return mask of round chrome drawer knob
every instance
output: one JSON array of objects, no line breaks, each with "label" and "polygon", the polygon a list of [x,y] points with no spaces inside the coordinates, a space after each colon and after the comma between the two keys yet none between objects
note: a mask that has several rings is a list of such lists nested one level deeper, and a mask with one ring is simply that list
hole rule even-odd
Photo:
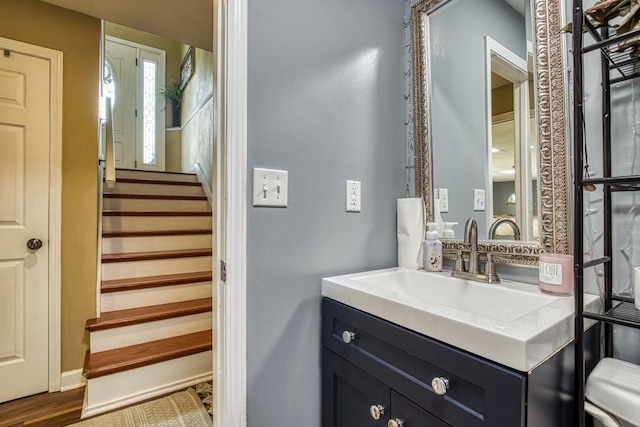
[{"label": "round chrome drawer knob", "polygon": [[390,427],[403,427],[404,425],[403,421],[397,418],[395,419],[393,419],[389,420],[387,426]]},{"label": "round chrome drawer knob", "polygon": [[378,404],[379,405],[372,405],[370,408],[370,413],[373,419],[375,420],[379,420],[382,414],[383,416],[384,412],[384,408],[382,405]]},{"label": "round chrome drawer knob", "polygon": [[345,343],[349,343],[354,340],[355,340],[356,336],[357,335],[353,332],[345,330],[342,334],[342,338]]},{"label": "round chrome drawer knob", "polygon": [[436,394],[441,395],[445,395],[449,387],[449,380],[443,377],[436,377],[432,380],[431,384],[433,389]]}]

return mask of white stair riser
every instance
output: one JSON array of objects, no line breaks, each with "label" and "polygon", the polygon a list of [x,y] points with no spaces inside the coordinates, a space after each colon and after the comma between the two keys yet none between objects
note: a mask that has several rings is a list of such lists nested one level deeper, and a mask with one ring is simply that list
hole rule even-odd
[{"label": "white stair riser", "polygon": [[101,294],[101,311],[105,312],[157,305],[212,297],[212,281],[168,286],[118,292],[104,293]]},{"label": "white stair riser", "polygon": [[212,329],[212,312],[205,312],[196,314],[133,325],[99,331],[90,332],[90,349],[91,353],[95,353],[129,346],[143,343]]},{"label": "white stair riser", "polygon": [[191,174],[178,174],[157,172],[151,171],[117,170],[116,173],[116,179],[127,178],[139,179],[158,180],[167,181],[190,182],[198,182],[197,175]]},{"label": "white stair riser", "polygon": [[212,238],[211,234],[199,234],[197,235],[183,235],[161,236],[139,237],[116,237],[102,238],[102,253],[106,254],[125,253],[158,251],[192,249],[208,249],[212,248]]},{"label": "white stair riser", "polygon": [[212,256],[202,256],[200,257],[192,257],[152,260],[105,263],[102,264],[102,281],[121,279],[136,278],[152,276],[179,274],[203,271],[207,271],[212,269]]},{"label": "white stair riser", "polygon": [[213,354],[211,350],[192,355],[118,373],[88,380],[82,415],[82,419],[171,392],[176,391],[212,378],[212,366]]},{"label": "white stair riser", "polygon": [[201,186],[170,185],[158,184],[136,183],[117,182],[114,188],[105,188],[104,192],[110,194],[151,194],[174,195],[183,195],[204,196],[205,194]]},{"label": "white stair riser", "polygon": [[207,200],[176,200],[154,199],[140,199],[118,198],[105,198],[103,201],[103,210],[130,211],[147,211],[194,212],[206,212],[211,211]]},{"label": "white stair riser", "polygon": [[152,217],[148,216],[140,217],[116,216],[103,216],[103,232],[140,231],[173,230],[212,229],[212,217],[208,216],[196,217],[185,216],[169,217]]}]

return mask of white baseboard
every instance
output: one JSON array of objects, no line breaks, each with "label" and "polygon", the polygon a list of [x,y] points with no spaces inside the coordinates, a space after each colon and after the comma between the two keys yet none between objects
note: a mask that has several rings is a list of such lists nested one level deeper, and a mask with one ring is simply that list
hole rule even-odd
[{"label": "white baseboard", "polygon": [[146,400],[150,399],[177,391],[182,390],[199,383],[212,380],[213,376],[212,371],[204,374],[196,376],[166,385],[148,390],[128,396],[124,398],[109,401],[109,402],[89,407],[87,401],[88,393],[85,393],[85,398],[81,418],[83,419],[134,404]]},{"label": "white baseboard", "polygon": [[86,385],[86,380],[82,374],[82,369],[77,369],[75,370],[62,372],[61,377],[61,392],[63,392],[82,387]]},{"label": "white baseboard", "polygon": [[199,180],[208,199],[210,206],[214,206],[213,202],[213,198],[211,186],[211,183],[207,181],[203,170],[200,164],[196,163],[193,168]]}]

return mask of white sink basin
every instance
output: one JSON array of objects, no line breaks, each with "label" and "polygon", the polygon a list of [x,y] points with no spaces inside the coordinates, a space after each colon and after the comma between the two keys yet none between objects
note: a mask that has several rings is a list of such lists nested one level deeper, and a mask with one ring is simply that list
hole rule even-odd
[{"label": "white sink basin", "polygon": [[[574,298],[554,296],[541,293],[538,286],[516,282],[504,281],[499,284],[487,284],[450,277],[450,272],[434,273],[398,268],[389,269],[325,278],[322,283],[322,294],[328,297],[423,334],[521,371],[529,371],[572,340],[574,335]],[[585,294],[585,308],[596,310],[599,303],[597,296]]]}]

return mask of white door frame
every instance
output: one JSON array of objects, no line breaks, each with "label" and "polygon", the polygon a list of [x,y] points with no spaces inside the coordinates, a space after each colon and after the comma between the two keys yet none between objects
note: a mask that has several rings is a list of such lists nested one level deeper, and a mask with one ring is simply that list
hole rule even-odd
[{"label": "white door frame", "polygon": [[217,331],[216,336],[217,360],[213,360],[216,367],[216,426],[243,427],[247,424],[246,402],[246,281],[247,153],[247,12],[248,0],[214,0],[214,28],[218,29],[213,41],[216,48],[216,78],[217,98],[216,102],[217,168],[217,254],[214,272],[223,260],[226,264],[226,283],[217,277],[214,292],[217,296]]},{"label": "white door frame", "polygon": [[63,53],[59,51],[0,37],[0,50],[8,50],[31,56],[48,60],[50,64],[50,153],[49,176],[49,230],[48,243],[49,269],[48,275],[49,307],[49,392],[59,391],[61,384],[61,211],[62,165],[61,161],[62,149],[62,93]]}]

